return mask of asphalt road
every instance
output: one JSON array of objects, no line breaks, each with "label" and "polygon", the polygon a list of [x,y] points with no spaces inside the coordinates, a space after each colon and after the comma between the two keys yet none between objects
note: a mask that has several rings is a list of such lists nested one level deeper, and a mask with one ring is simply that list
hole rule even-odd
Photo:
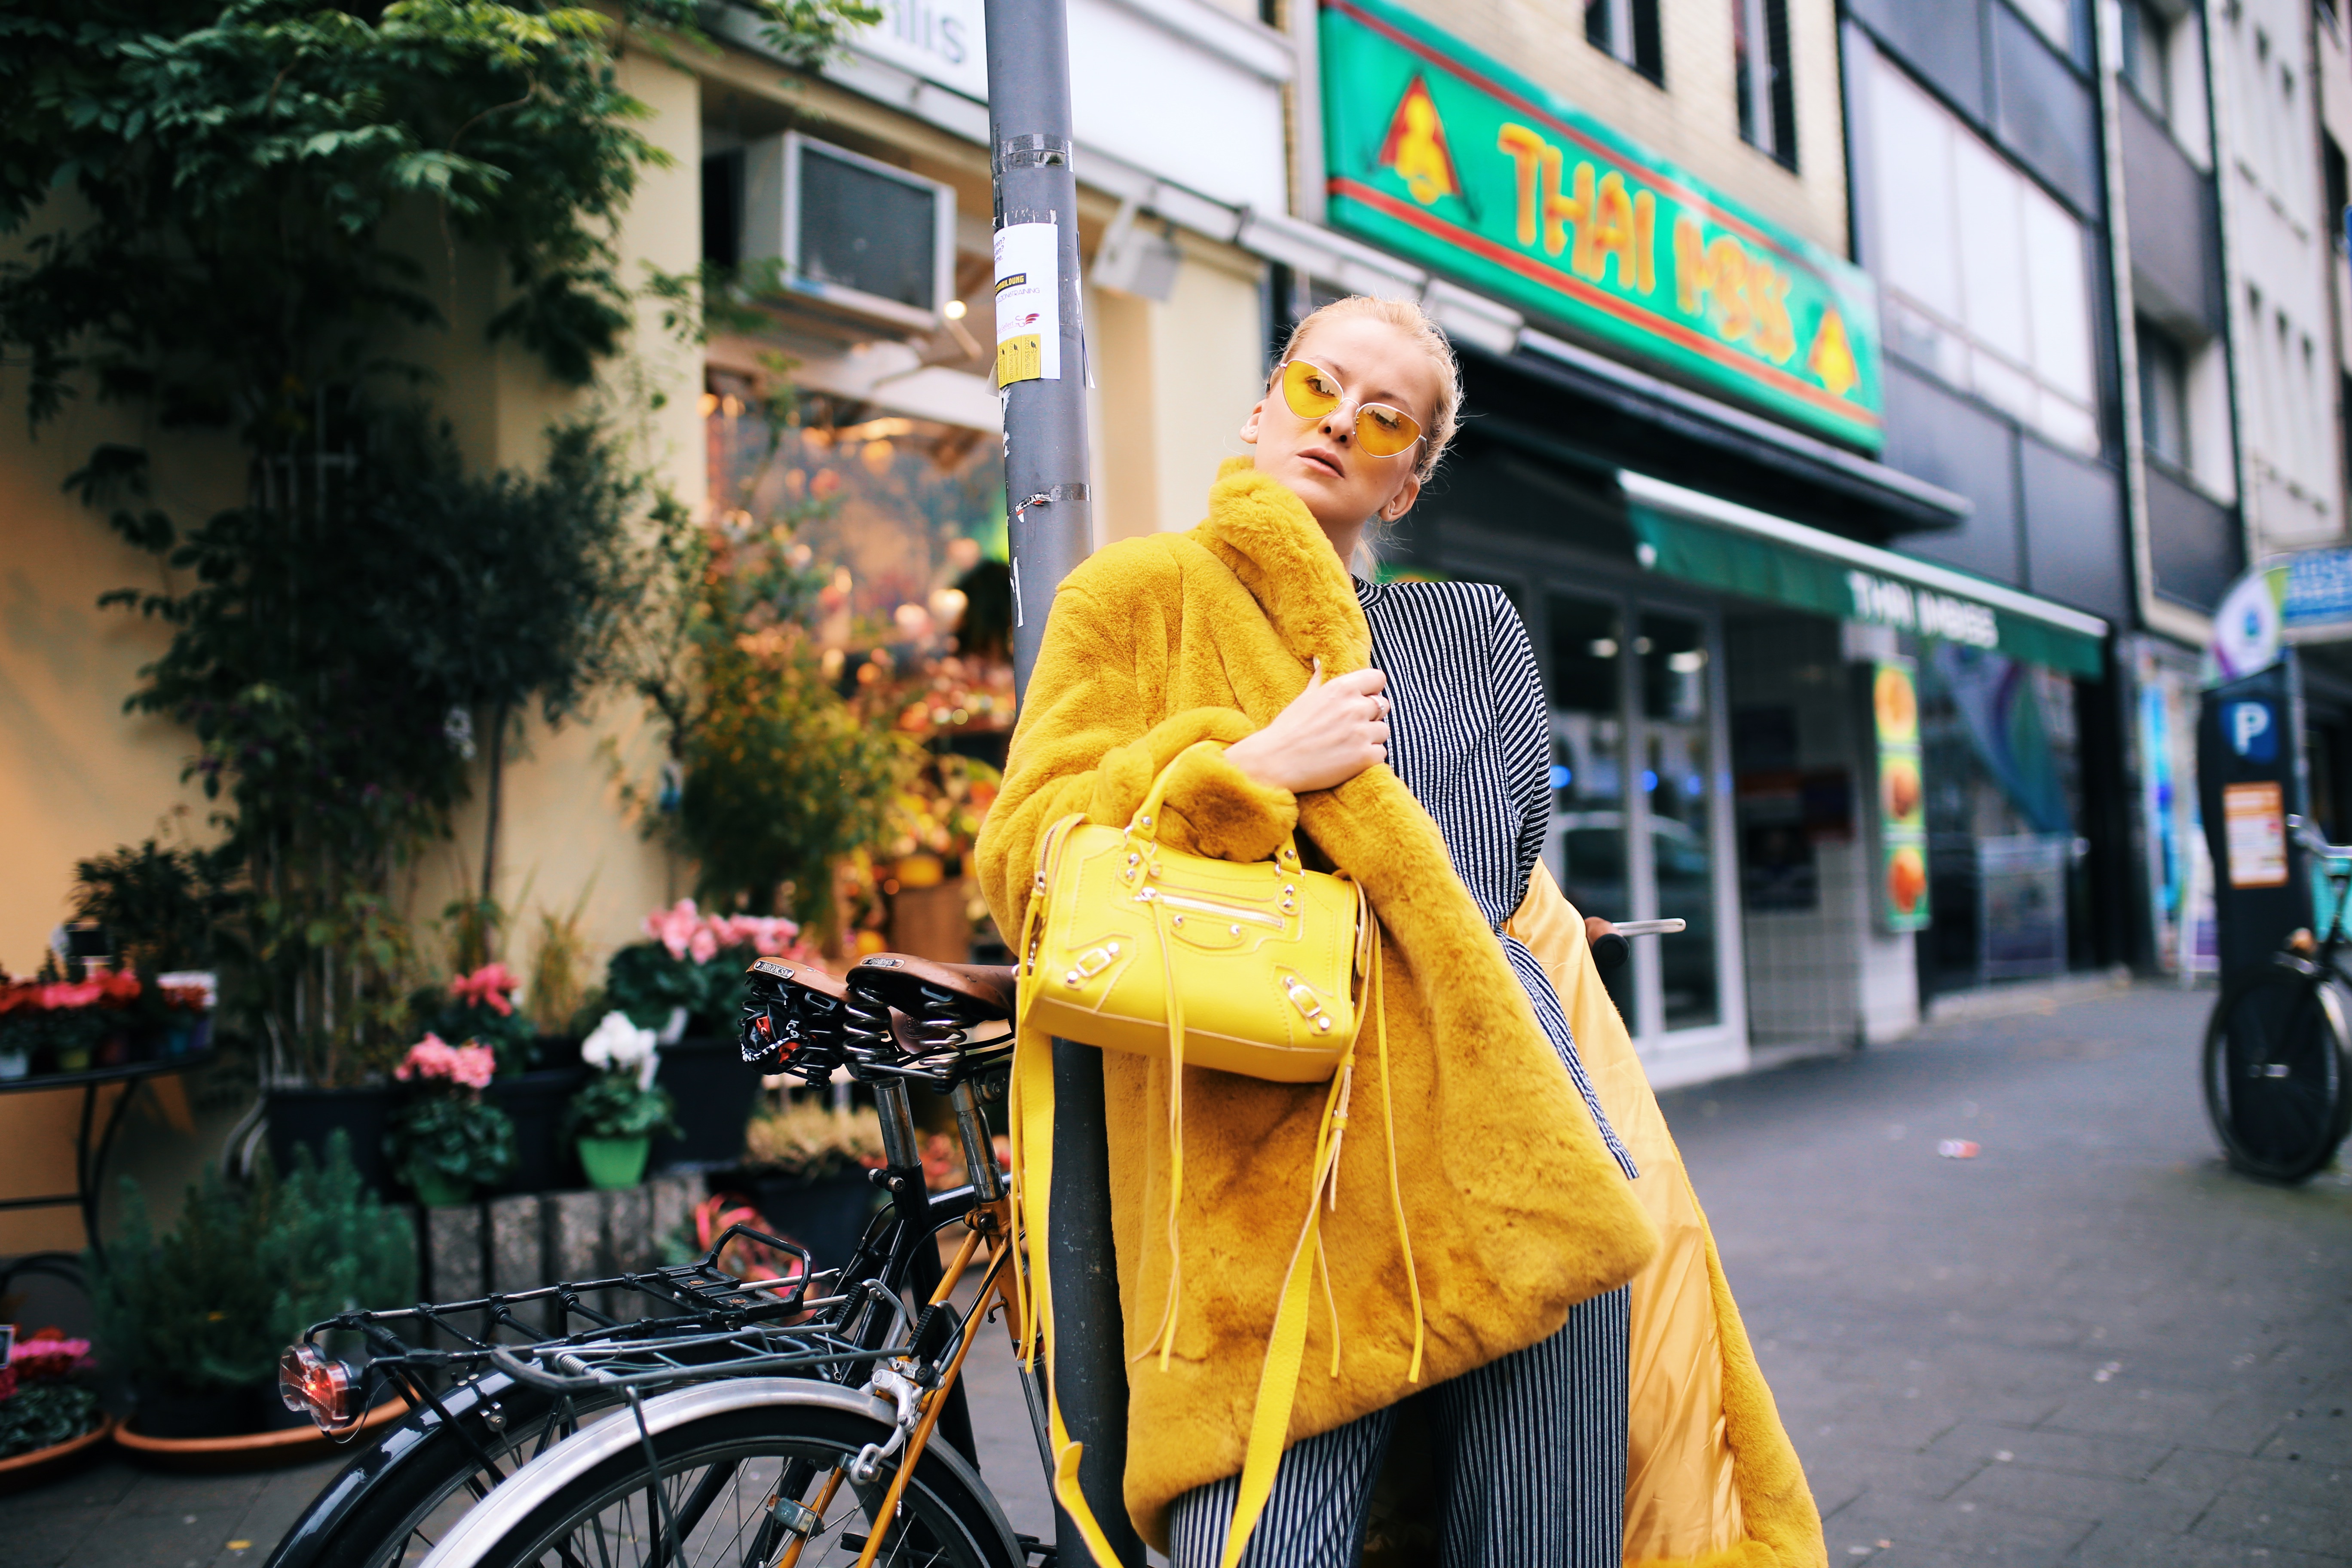
[{"label": "asphalt road", "polygon": [[[1996,1019],[1935,1026],[1906,1045],[1674,1093],[1665,1101],[1758,1347],[1824,1513],[1832,1564],[2237,1564],[2301,1568],[2352,1563],[2352,1182],[2340,1168],[2295,1191],[2232,1177],[2217,1161],[2196,1100],[2194,1049],[2210,996],[2147,988]],[[257,1478],[163,1479],[110,1460],[65,1482],[0,1502],[0,1565],[163,1568],[257,1563],[332,1466]],[[1034,1446],[1004,1353],[985,1344],[970,1364],[982,1407],[980,1455],[1019,1530],[1049,1533]],[[1975,1159],[1939,1157],[1945,1139],[1976,1142]]]}]

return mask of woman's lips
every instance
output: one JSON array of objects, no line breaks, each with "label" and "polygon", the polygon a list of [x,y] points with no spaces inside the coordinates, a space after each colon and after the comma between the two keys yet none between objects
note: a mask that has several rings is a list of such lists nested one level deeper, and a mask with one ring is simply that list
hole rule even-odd
[{"label": "woman's lips", "polygon": [[1301,459],[1308,463],[1322,466],[1333,478],[1344,478],[1344,470],[1334,458],[1318,451],[1307,450],[1297,454]]}]

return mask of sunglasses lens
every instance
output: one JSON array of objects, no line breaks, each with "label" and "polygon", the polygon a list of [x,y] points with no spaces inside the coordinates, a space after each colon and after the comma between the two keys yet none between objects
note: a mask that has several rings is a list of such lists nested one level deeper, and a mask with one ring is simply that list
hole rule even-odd
[{"label": "sunglasses lens", "polygon": [[1421,434],[1418,423],[1397,408],[1380,404],[1367,404],[1360,409],[1357,422],[1359,440],[1364,451],[1371,456],[1387,457],[1399,455],[1411,447]]},{"label": "sunglasses lens", "polygon": [[1295,415],[1303,418],[1317,418],[1331,413],[1340,403],[1341,394],[1339,384],[1334,379],[1316,366],[1304,361],[1291,360],[1282,369],[1282,385],[1285,401]]}]

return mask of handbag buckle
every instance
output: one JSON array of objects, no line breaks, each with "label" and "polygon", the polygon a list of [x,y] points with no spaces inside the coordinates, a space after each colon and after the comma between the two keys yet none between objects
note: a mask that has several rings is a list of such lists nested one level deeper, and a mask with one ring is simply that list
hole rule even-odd
[{"label": "handbag buckle", "polygon": [[1089,950],[1075,958],[1072,968],[1066,973],[1065,983],[1067,987],[1075,988],[1106,970],[1119,954],[1119,943],[1111,942]]},{"label": "handbag buckle", "polygon": [[1295,976],[1286,975],[1284,981],[1286,994],[1303,1017],[1313,1022],[1319,1032],[1328,1032],[1332,1026],[1331,1017],[1324,1011],[1317,992]]}]

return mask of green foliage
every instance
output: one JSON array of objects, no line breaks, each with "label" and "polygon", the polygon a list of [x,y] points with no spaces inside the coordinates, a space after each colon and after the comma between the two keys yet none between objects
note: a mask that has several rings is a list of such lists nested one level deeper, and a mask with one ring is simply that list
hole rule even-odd
[{"label": "green foliage", "polygon": [[599,1072],[572,1098],[566,1108],[563,1122],[567,1137],[628,1139],[680,1131],[674,1119],[675,1105],[667,1091],[656,1086],[640,1089],[635,1071]]},{"label": "green foliage", "polygon": [[177,1228],[157,1239],[138,1184],[125,1177],[123,1234],[101,1260],[93,1252],[84,1265],[92,1283],[100,1356],[116,1373],[185,1391],[250,1385],[271,1376],[280,1350],[316,1321],[353,1307],[411,1300],[415,1293],[415,1239],[406,1214],[386,1208],[359,1183],[343,1133],[331,1137],[323,1168],[300,1150],[295,1170],[281,1179],[264,1165],[248,1189],[236,1190],[214,1173],[191,1189]]},{"label": "green foliage", "polygon": [[86,1388],[65,1383],[42,1383],[26,1385],[12,1397],[0,1401],[0,1460],[65,1443],[93,1429],[103,1417],[95,1394]]},{"label": "green foliage", "polygon": [[[908,737],[864,721],[837,689],[806,626],[824,584],[807,567],[786,526],[763,530],[715,529],[671,542],[667,558],[675,612],[673,656],[640,674],[638,686],[670,728],[670,750],[684,776],[675,811],[653,819],[651,826],[698,863],[697,896],[719,909],[788,913],[807,923],[832,919],[830,864],[881,832],[895,797],[919,762],[919,747]],[[778,893],[789,887],[790,908],[777,910]]]},{"label": "green foliage", "polygon": [[[261,450],[291,444],[310,426],[312,394],[362,371],[384,327],[438,323],[442,313],[415,257],[386,233],[405,212],[429,217],[441,250],[465,243],[499,258],[511,300],[490,327],[526,344],[561,378],[580,383],[615,348],[629,319],[611,236],[645,166],[667,161],[638,128],[650,111],[620,88],[614,57],[624,31],[645,24],[692,33],[697,8],[689,0],[635,0],[618,16],[538,0],[398,0],[383,7],[318,7],[290,0],[148,0],[91,5],[37,0],[0,12],[0,233],[14,233],[45,214],[53,191],[72,190],[86,210],[31,240],[26,258],[0,270],[0,336],[28,353],[32,414],[53,417],[86,377],[104,395],[150,396],[165,419],[236,425]],[[879,13],[842,0],[767,0],[759,8],[772,41],[805,61],[824,54],[845,25]]]},{"label": "green foliage", "polygon": [[167,849],[152,838],[136,847],[128,846],[76,864],[73,910],[76,920],[95,921],[107,928],[121,956],[142,972],[206,969],[219,963],[230,940],[230,930],[243,905],[236,882],[237,865],[233,849]]},{"label": "green foliage", "polygon": [[684,1007],[690,1017],[689,1034],[719,1034],[730,1030],[740,1006],[744,972],[757,954],[749,945],[721,949],[709,963],[698,963],[689,957],[673,957],[660,941],[632,943],[616,950],[608,964],[604,1005],[625,1012],[639,1028],[662,1029],[674,1008]]},{"label": "green foliage", "polygon": [[428,1174],[478,1186],[493,1184],[512,1172],[516,1159],[513,1123],[505,1112],[471,1094],[427,1090],[394,1111],[383,1149],[398,1178],[414,1191]]}]

